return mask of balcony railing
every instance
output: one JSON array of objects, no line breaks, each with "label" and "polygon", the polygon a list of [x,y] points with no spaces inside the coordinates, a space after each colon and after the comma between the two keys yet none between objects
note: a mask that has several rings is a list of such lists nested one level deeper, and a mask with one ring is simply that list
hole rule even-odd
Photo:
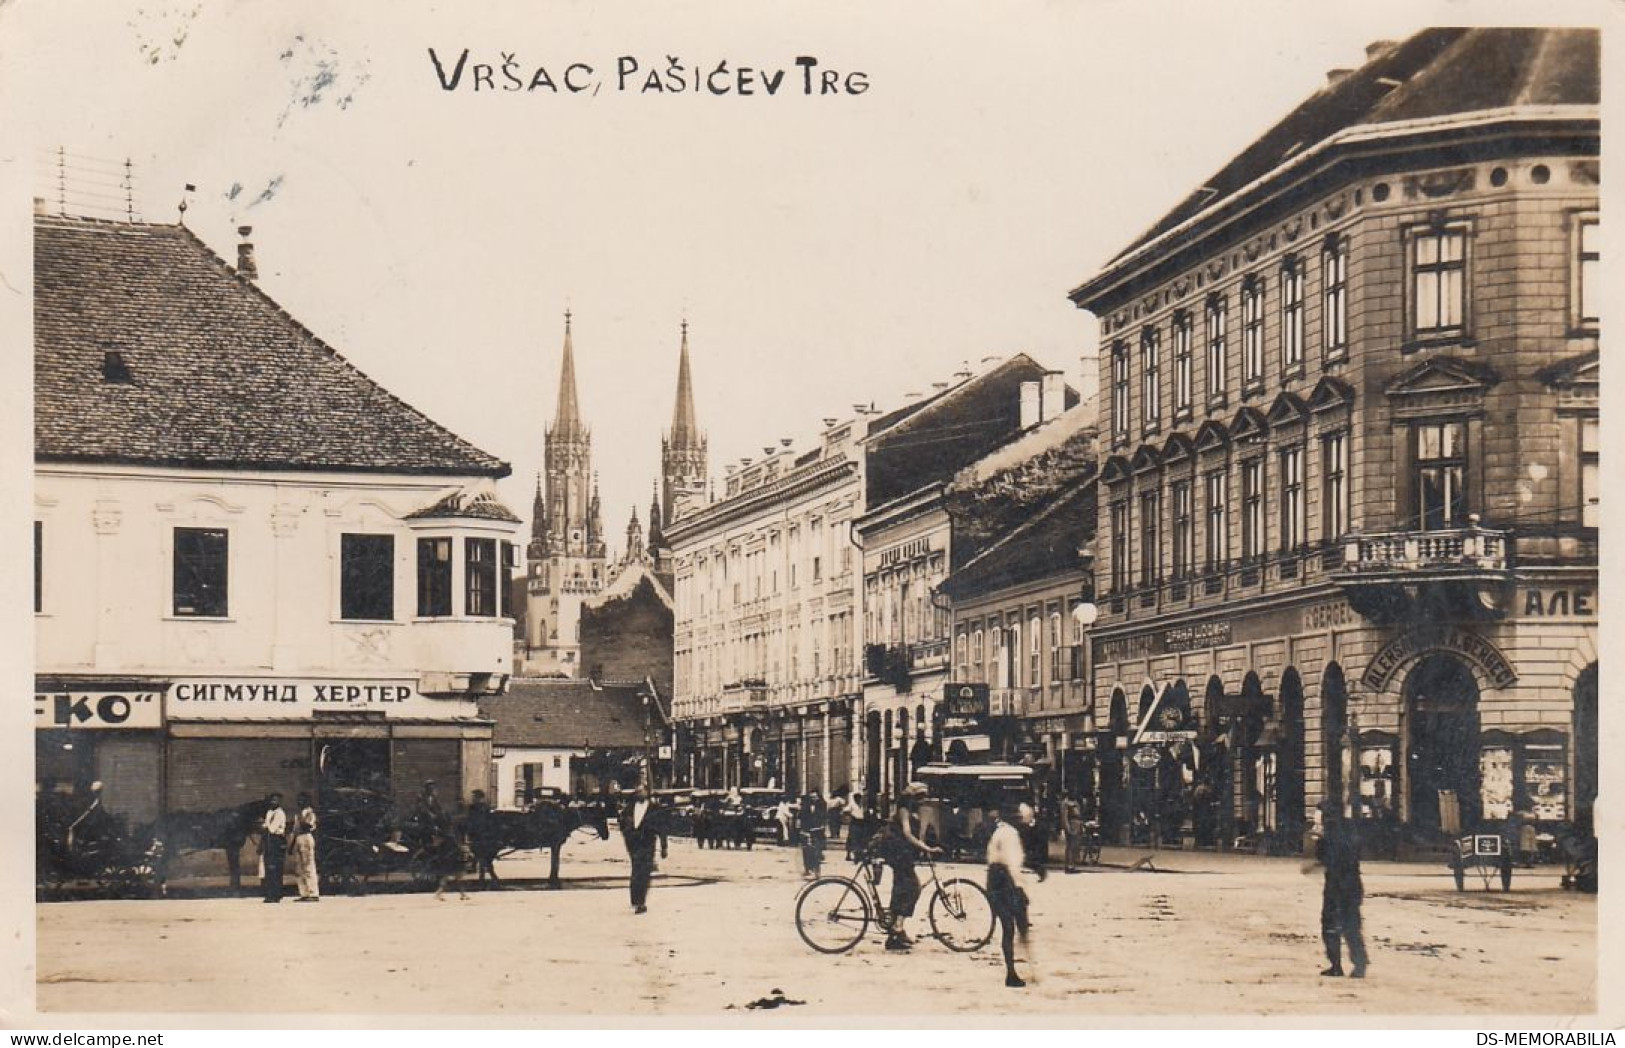
[{"label": "balcony railing", "polygon": [[910,670],[922,670],[942,668],[949,664],[950,656],[950,643],[947,638],[920,642],[910,645],[908,651],[908,665]]},{"label": "balcony railing", "polygon": [[1462,568],[1485,571],[1505,571],[1508,565],[1508,532],[1485,529],[1474,524],[1462,529],[1392,532],[1349,536],[1344,543],[1343,571],[1358,573],[1375,572],[1428,571],[1450,568]]}]

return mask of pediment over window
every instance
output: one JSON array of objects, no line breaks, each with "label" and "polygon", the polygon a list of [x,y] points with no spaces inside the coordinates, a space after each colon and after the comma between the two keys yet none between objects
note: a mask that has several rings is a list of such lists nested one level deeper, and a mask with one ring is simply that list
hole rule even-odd
[{"label": "pediment over window", "polygon": [[1308,396],[1308,405],[1311,411],[1317,413],[1339,409],[1351,409],[1356,395],[1351,385],[1333,376],[1323,376]]},{"label": "pediment over window", "polygon": [[1209,420],[1200,427],[1196,435],[1195,444],[1198,451],[1224,450],[1230,446],[1230,437],[1228,432],[1222,424],[1214,420]]},{"label": "pediment over window", "polygon": [[1537,377],[1549,388],[1578,392],[1584,390],[1595,396],[1598,388],[1600,376],[1600,350],[1592,350],[1559,361],[1537,371]]},{"label": "pediment over window", "polygon": [[1190,439],[1182,434],[1175,433],[1171,435],[1163,445],[1161,453],[1164,464],[1169,465],[1192,457],[1196,450],[1194,445]]},{"label": "pediment over window", "polygon": [[1237,442],[1262,439],[1267,436],[1269,427],[1264,415],[1255,408],[1248,406],[1240,409],[1232,421],[1229,430],[1231,439]]},{"label": "pediment over window", "polygon": [[1267,411],[1266,420],[1269,426],[1276,427],[1303,424],[1307,420],[1309,413],[1308,408],[1303,399],[1289,392],[1281,392]]},{"label": "pediment over window", "polygon": [[1141,445],[1135,452],[1131,461],[1131,468],[1133,472],[1138,473],[1157,470],[1161,465],[1161,456],[1157,448],[1150,445]]},{"label": "pediment over window", "polygon": [[1112,455],[1106,461],[1100,473],[1101,480],[1108,484],[1119,483],[1127,480],[1130,475],[1130,465],[1128,459],[1120,455]]},{"label": "pediment over window", "polygon": [[1494,369],[1482,364],[1447,355],[1440,355],[1416,365],[1392,379],[1384,390],[1391,402],[1396,417],[1409,418],[1472,410],[1481,406],[1485,392],[1500,382],[1500,376]]}]

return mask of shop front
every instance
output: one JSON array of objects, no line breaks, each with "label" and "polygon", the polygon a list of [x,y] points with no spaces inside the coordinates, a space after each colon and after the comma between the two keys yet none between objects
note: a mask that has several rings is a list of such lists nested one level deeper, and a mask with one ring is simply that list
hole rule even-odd
[{"label": "shop front", "polygon": [[160,813],[162,792],[163,702],[171,682],[159,679],[116,679],[63,676],[37,678],[34,704],[36,789],[90,802],[91,785],[100,782],[101,806],[130,830],[153,821]]}]

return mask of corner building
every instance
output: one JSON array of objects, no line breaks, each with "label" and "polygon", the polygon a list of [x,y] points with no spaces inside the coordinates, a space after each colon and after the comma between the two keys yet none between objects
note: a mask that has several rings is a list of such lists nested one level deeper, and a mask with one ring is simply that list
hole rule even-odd
[{"label": "corner building", "polygon": [[1101,319],[1104,459],[1100,475],[1096,580],[1102,614],[1093,635],[1095,719],[1124,760],[1122,778],[1104,785],[1109,828],[1201,843],[1296,852],[1313,806],[1328,797],[1364,821],[1373,845],[1428,849],[1455,832],[1528,811],[1545,827],[1588,821],[1597,786],[1598,263],[1599,35],[1579,29],[1430,29],[1400,43],[1376,42],[1360,70],[1339,72],[1070,296]]}]

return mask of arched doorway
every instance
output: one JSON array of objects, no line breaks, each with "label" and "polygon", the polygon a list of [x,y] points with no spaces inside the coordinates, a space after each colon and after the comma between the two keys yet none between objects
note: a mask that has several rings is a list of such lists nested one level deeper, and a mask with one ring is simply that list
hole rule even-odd
[{"label": "arched doorway", "polygon": [[864,786],[869,795],[867,799],[871,802],[879,796],[883,786],[882,759],[882,718],[879,710],[868,711],[864,719],[865,730],[864,749]]},{"label": "arched doorway", "polygon": [[1343,807],[1345,789],[1344,756],[1348,729],[1346,680],[1339,664],[1333,661],[1323,669],[1321,687],[1321,724],[1323,764],[1326,798],[1339,806]]},{"label": "arched doorway", "polygon": [[1119,747],[1126,742],[1129,732],[1129,721],[1124,690],[1120,687],[1114,689],[1110,701],[1108,721],[1108,738],[1101,742],[1100,775],[1103,833],[1113,840],[1121,840],[1127,826],[1127,797],[1124,779],[1124,749]]},{"label": "arched doorway", "polygon": [[1303,714],[1304,700],[1300,676],[1294,668],[1288,667],[1283,671],[1280,688],[1279,742],[1277,750],[1276,785],[1278,833],[1286,852],[1295,853],[1301,850],[1306,813],[1304,719]]},{"label": "arched doorway", "polygon": [[[1407,823],[1425,831],[1454,833],[1477,824],[1481,815],[1479,748],[1478,686],[1469,669],[1453,656],[1434,653],[1417,662],[1406,678],[1403,733],[1405,752]],[[1457,811],[1453,820],[1448,812],[1452,798]]]},{"label": "arched doorway", "polygon": [[1201,846],[1226,847],[1233,838],[1232,832],[1230,775],[1225,726],[1222,722],[1225,702],[1222,680],[1213,675],[1208,681],[1195,714],[1197,722],[1197,768],[1193,792],[1193,824],[1197,844]]},{"label": "arched doorway", "polygon": [[1573,740],[1575,759],[1572,820],[1583,833],[1591,832],[1591,815],[1598,789],[1598,665],[1592,662],[1580,675],[1574,687]]},{"label": "arched doorway", "polygon": [[909,711],[905,708],[897,711],[897,742],[893,765],[894,773],[894,793],[898,793],[910,782],[912,777],[909,765],[909,753],[912,742]]},{"label": "arched doorway", "polygon": [[1238,821],[1238,838],[1246,838],[1254,848],[1261,847],[1278,826],[1276,778],[1276,744],[1278,740],[1278,726],[1274,722],[1272,705],[1256,673],[1250,671],[1243,680],[1238,701],[1239,709],[1235,753],[1242,815]]}]

